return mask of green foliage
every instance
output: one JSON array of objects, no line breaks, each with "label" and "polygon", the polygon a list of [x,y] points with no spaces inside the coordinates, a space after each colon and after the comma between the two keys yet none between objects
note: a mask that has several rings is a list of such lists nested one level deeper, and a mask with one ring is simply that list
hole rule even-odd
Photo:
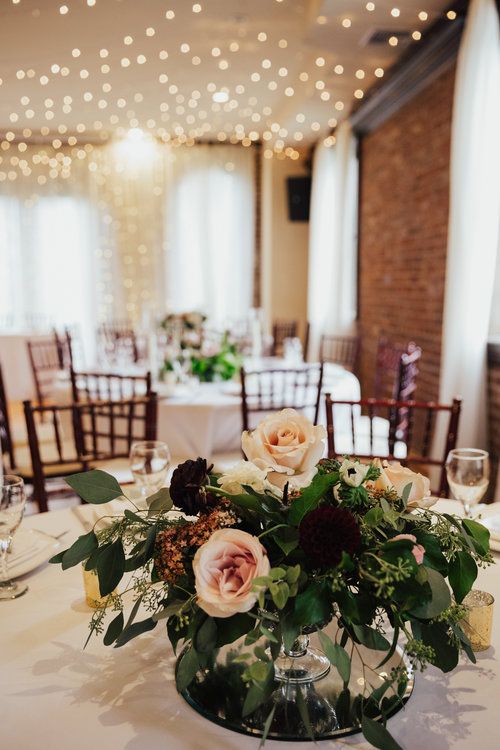
[{"label": "green foliage", "polygon": [[106,503],[123,495],[122,489],[114,477],[101,470],[96,469],[68,476],[66,479],[67,484],[84,500],[89,503],[98,504]]},{"label": "green foliage", "polygon": [[317,507],[322,499],[333,487],[339,480],[339,476],[337,472],[330,474],[324,474],[318,473],[313,479],[310,485],[303,490],[299,498],[293,500],[288,516],[288,520],[291,525],[298,526],[303,517],[309,512]]},{"label": "green foliage", "polygon": [[471,555],[464,551],[458,551],[450,561],[449,566],[449,581],[457,602],[461,603],[464,598],[470,591],[477,576],[477,566]]},{"label": "green foliage", "polygon": [[364,715],[361,723],[363,735],[367,741],[375,747],[381,750],[402,750],[401,746],[395,741],[388,731],[387,728],[380,723]]}]

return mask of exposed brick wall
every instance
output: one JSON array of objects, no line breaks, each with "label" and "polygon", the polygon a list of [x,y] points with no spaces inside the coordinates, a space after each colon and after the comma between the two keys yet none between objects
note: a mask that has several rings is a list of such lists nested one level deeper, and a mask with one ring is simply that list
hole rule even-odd
[{"label": "exposed brick wall", "polygon": [[374,132],[364,137],[361,143],[360,185],[361,189],[359,271],[359,328],[363,342],[361,362],[362,389],[365,396],[372,396],[375,350],[379,335],[384,335],[394,342],[416,341],[423,350],[416,397],[428,400],[438,398],[448,218],[451,119],[455,70],[451,68],[443,74]]}]

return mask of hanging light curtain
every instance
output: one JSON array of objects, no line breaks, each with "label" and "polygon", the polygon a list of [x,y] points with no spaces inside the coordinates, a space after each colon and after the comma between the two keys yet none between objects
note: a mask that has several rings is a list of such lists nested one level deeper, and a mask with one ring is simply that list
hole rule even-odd
[{"label": "hanging light curtain", "polygon": [[318,356],[321,334],[347,334],[352,332],[356,315],[357,217],[358,183],[358,162],[356,154],[356,141],[348,121],[339,127],[335,147],[327,147],[321,141],[314,152],[310,220],[309,249],[308,315],[310,326],[310,357],[315,360]]},{"label": "hanging light curtain", "polygon": [[233,146],[201,146],[173,149],[169,160],[168,189],[166,200],[166,305],[173,311],[198,310],[205,313],[214,323],[226,324],[245,316],[251,306],[252,294],[254,235],[254,155],[251,149]]},{"label": "hanging light curtain", "polygon": [[456,395],[463,395],[463,406],[458,445],[480,447],[486,447],[486,350],[498,241],[499,221],[500,170],[498,140],[500,116],[499,94],[500,90],[500,46],[498,16],[494,0],[473,0],[470,6],[460,49],[456,77],[452,129],[450,209],[441,367],[440,400],[448,403]]}]

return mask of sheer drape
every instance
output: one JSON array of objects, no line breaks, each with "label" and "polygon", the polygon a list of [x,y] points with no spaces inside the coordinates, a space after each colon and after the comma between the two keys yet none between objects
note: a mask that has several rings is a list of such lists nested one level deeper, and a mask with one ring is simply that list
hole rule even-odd
[{"label": "sheer drape", "polygon": [[498,242],[499,220],[500,173],[498,131],[500,120],[500,47],[498,17],[494,0],[473,0],[470,6],[460,50],[456,77],[452,132],[450,209],[442,352],[440,397],[443,402],[450,402],[454,395],[462,395],[464,399],[458,445],[486,447],[486,349]]},{"label": "sheer drape", "polygon": [[226,146],[201,146],[172,150],[168,165],[168,188],[166,196],[166,303],[172,311],[201,310],[215,322],[224,323],[244,317],[251,306],[252,290],[254,231],[254,155],[251,149]]},{"label": "sheer drape", "polygon": [[310,325],[310,356],[317,359],[321,334],[346,334],[352,332],[356,314],[356,264],[358,177],[358,163],[356,153],[356,140],[352,133],[349,123],[343,123],[338,131],[335,147],[325,147],[322,142],[316,147],[314,155],[310,221],[309,250],[308,315]]}]

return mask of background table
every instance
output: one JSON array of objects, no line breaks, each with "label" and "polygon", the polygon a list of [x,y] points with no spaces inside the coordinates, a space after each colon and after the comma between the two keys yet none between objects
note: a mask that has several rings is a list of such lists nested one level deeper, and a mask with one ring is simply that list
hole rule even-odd
[{"label": "background table", "polygon": [[[260,740],[236,734],[210,723],[192,710],[176,692],[174,680],[175,659],[161,623],[149,634],[141,636],[120,649],[106,648],[97,637],[83,650],[91,611],[84,605],[81,572],[78,566],[63,573],[59,566],[46,566],[27,576],[30,591],[18,600],[1,603],[0,647],[1,673],[0,721],[2,746],[19,750],[31,750],[37,746],[54,750],[104,748],[112,750],[257,750]],[[454,673],[444,675],[434,668],[416,676],[415,690],[405,710],[388,721],[391,732],[405,750],[498,750],[500,733],[498,715],[500,629],[498,625],[500,602],[500,571],[493,566],[479,573],[478,587],[493,592],[497,602],[492,647],[479,655],[476,667],[463,658]],[[83,529],[75,514],[68,509],[26,518],[23,525],[55,534],[68,529],[63,541],[66,547]],[[321,747],[337,750],[344,748],[368,750],[369,746],[359,734],[340,741],[323,741]],[[269,740],[269,750],[314,750],[311,743],[284,743]],[[437,508],[458,511],[456,502],[444,501]]]}]

